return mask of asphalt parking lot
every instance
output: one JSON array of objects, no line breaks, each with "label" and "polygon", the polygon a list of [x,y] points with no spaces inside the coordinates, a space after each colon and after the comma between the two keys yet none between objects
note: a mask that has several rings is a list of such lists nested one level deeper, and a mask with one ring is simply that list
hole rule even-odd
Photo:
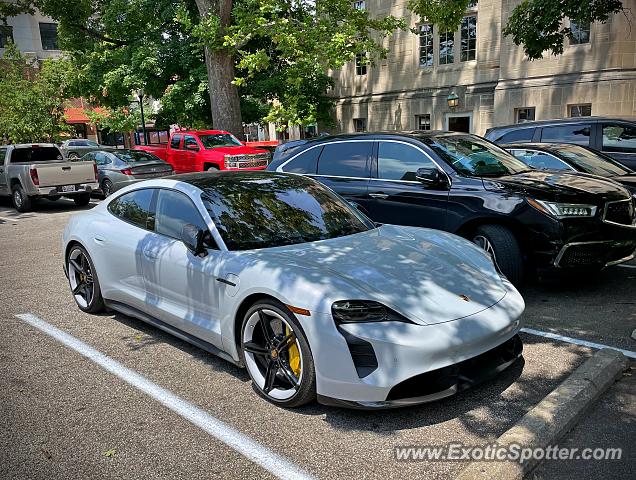
[{"label": "asphalt parking lot", "polygon": [[[69,201],[41,202],[33,213],[17,215],[6,199],[0,202],[0,236],[2,263],[0,298],[0,433],[0,478],[178,478],[209,477],[247,478],[272,476],[268,471],[142,391],[15,316],[29,313],[79,340],[241,434],[310,475],[322,478],[389,478],[400,477],[452,478],[466,465],[461,462],[397,462],[394,457],[394,447],[454,443],[478,445],[494,441],[592,354],[591,348],[524,333],[524,361],[487,384],[440,402],[397,411],[359,412],[313,405],[291,411],[277,408],[256,396],[244,371],[141,322],[119,314],[87,315],[76,308],[62,270],[61,234],[68,217],[78,209]],[[530,284],[523,291],[527,306],[524,316],[526,327],[636,351],[636,341],[629,338],[636,325],[636,262],[612,268],[591,279],[573,278]],[[590,414],[587,429],[580,425],[563,441],[577,445],[592,440],[591,432],[604,427],[594,446],[636,445],[634,382],[629,377],[613,387]],[[583,462],[572,462],[566,470],[548,463],[536,473],[544,478],[554,478],[559,472],[588,478],[595,471]],[[603,465],[600,471],[612,478],[630,478],[634,452],[627,452],[624,460]]]}]

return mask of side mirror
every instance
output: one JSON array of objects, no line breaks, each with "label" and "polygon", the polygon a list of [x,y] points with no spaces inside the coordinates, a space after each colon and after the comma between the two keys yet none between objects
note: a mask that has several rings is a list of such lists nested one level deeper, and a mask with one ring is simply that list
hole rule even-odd
[{"label": "side mirror", "polygon": [[191,144],[187,144],[189,145],[185,145],[185,149],[193,151],[199,151],[199,147],[197,145]]},{"label": "side mirror", "polygon": [[191,253],[196,256],[204,257],[208,254],[204,244],[204,231],[192,224],[185,224],[182,229],[181,236],[181,240]]},{"label": "side mirror", "polygon": [[415,176],[416,180],[433,187],[444,187],[444,188],[448,187],[448,181],[446,176],[437,168],[433,166],[434,167],[419,168],[416,172]]}]

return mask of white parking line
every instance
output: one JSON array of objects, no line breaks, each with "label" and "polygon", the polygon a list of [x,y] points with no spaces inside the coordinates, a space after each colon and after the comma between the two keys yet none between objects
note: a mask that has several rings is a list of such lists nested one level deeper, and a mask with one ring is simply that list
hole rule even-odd
[{"label": "white parking line", "polygon": [[143,376],[101,353],[82,341],[59,329],[32,314],[21,314],[15,316],[24,321],[95,363],[101,367],[152,398],[217,439],[224,443],[280,479],[309,479],[314,478],[303,470],[230,426],[180,397],[152,382]]},{"label": "white parking line", "polygon": [[569,343],[584,346],[591,348],[598,349],[609,348],[623,353],[625,356],[636,359],[636,352],[618,348],[611,346],[588,341],[565,336],[533,329],[531,328],[521,328],[522,332],[544,337]]}]

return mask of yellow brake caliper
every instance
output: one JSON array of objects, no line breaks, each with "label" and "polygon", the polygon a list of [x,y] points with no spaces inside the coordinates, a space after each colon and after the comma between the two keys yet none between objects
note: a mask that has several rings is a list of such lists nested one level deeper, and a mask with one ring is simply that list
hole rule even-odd
[{"label": "yellow brake caliper", "polygon": [[[297,377],[300,377],[301,369],[301,362],[300,353],[295,341],[288,349],[289,363],[292,370]],[[292,333],[289,327],[286,324],[285,329],[285,334],[288,335]]]}]

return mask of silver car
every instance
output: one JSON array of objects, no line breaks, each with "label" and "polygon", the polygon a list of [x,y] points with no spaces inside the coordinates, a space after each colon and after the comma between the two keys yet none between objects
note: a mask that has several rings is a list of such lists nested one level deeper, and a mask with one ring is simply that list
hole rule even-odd
[{"label": "silver car", "polygon": [[168,176],[173,174],[173,169],[171,165],[152,154],[144,151],[132,150],[118,150],[116,151],[96,151],[87,153],[81,160],[93,160],[97,166],[99,185],[105,197],[126,186],[141,180]]},{"label": "silver car", "polygon": [[99,150],[108,150],[111,148],[99,144],[91,140],[83,139],[70,139],[63,142],[60,146],[60,148],[64,156],[70,160],[78,159],[89,152]]}]

